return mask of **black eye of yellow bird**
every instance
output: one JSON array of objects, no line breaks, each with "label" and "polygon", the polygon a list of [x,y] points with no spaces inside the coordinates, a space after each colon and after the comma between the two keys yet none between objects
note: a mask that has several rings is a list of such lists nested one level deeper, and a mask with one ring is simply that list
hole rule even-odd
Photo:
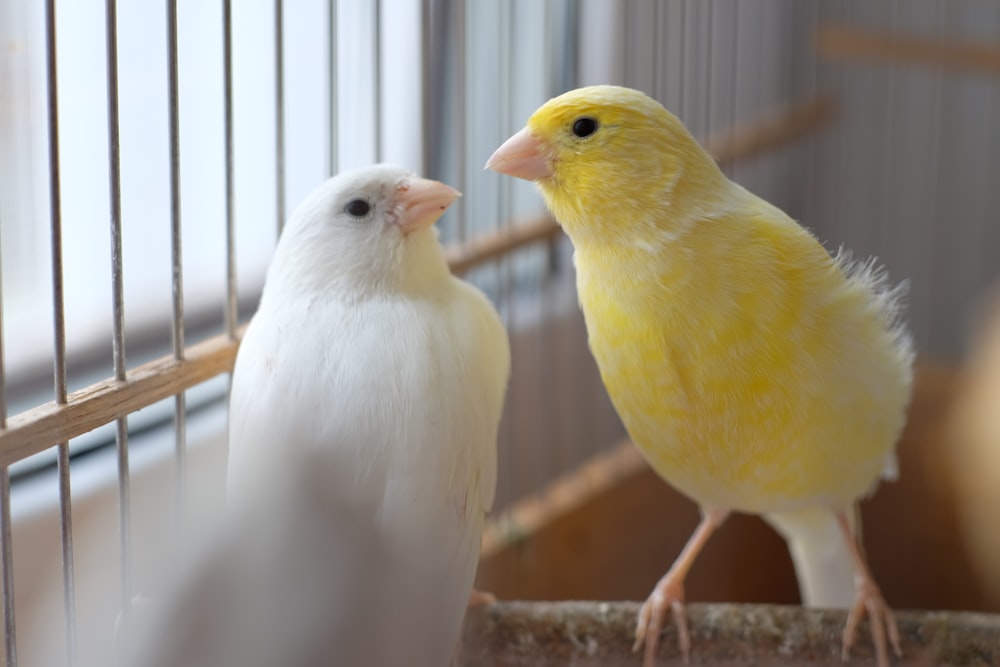
[{"label": "black eye of yellow bird", "polygon": [[582,117],[574,121],[572,128],[574,135],[580,138],[586,137],[594,133],[598,127],[598,123],[594,118],[588,117]]},{"label": "black eye of yellow bird", "polygon": [[361,218],[367,215],[371,209],[371,205],[363,199],[354,199],[345,204],[344,211],[349,215],[356,218]]}]

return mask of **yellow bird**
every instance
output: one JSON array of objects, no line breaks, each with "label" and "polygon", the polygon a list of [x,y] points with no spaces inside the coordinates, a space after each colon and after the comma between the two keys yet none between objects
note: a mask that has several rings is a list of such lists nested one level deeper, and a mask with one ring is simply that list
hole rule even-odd
[{"label": "yellow bird", "polygon": [[545,103],[487,162],[488,169],[536,182],[546,203],[574,244],[578,291],[592,351],[609,394],[633,441],[660,475],[699,504],[704,518],[643,606],[637,622],[636,650],[646,643],[645,664],[652,665],[667,612],[674,614],[682,656],[687,660],[690,644],[684,607],[683,581],[701,548],[731,510],[762,514],[788,539],[805,601],[810,605],[851,607],[842,641],[846,657],[861,618],[868,615],[879,665],[888,665],[887,641],[901,655],[897,625],[865,561],[852,520],[855,502],[896,470],[894,448],[904,422],[912,384],[913,344],[900,318],[901,288],[892,288],[873,262],[852,262],[844,252],[832,257],[813,235],[777,208],[729,180],[678,119],[642,92],[615,86],[596,86],[570,91]]}]

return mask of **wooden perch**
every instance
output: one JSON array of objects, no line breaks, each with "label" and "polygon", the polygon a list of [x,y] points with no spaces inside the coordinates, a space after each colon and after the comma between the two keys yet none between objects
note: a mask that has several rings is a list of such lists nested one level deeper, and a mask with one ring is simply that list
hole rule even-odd
[{"label": "wooden perch", "polygon": [[850,60],[881,60],[921,66],[938,67],[985,74],[1000,75],[1000,44],[988,42],[978,42],[907,36],[901,36],[893,33],[843,25],[827,25],[818,30],[816,45],[818,52],[826,57]]},{"label": "wooden perch", "polygon": [[177,361],[171,356],[163,357],[130,370],[124,383],[111,378],[69,394],[66,405],[50,402],[24,412],[8,420],[7,429],[0,429],[0,466],[4,466],[85,433],[231,370],[234,363],[239,341],[220,335],[186,348],[184,360]]},{"label": "wooden perch", "polygon": [[543,214],[526,221],[516,222],[503,230],[475,238],[463,245],[446,248],[445,253],[452,271],[455,275],[461,275],[475,267],[503,256],[523,246],[552,239],[559,235],[561,228],[549,214]]},{"label": "wooden perch", "polygon": [[[471,611],[466,620],[460,663],[464,667],[535,667],[571,665],[578,667],[638,666],[640,658],[631,652],[638,602],[502,602]],[[692,641],[692,665],[843,665],[840,655],[841,637],[847,612],[772,605],[689,604],[688,611]],[[904,658],[892,661],[896,666],[963,665],[1000,664],[1000,615],[953,612],[906,612],[897,612]],[[871,664],[874,658],[867,622],[862,622],[849,664]],[[680,665],[674,624],[668,623],[661,642],[659,665]]]},{"label": "wooden perch", "polygon": [[723,162],[747,159],[768,150],[772,150],[816,131],[831,121],[835,114],[836,104],[830,95],[820,95],[795,102],[750,123],[741,123],[728,130],[708,138],[704,144],[708,152],[715,156],[718,161]]},{"label": "wooden perch", "polygon": [[548,525],[590,501],[598,498],[620,482],[627,481],[648,467],[636,447],[628,440],[624,440],[608,450],[599,454],[547,485],[541,493],[524,498],[497,517],[489,520],[484,531],[481,553],[481,559],[488,559],[527,536],[536,535]]}]

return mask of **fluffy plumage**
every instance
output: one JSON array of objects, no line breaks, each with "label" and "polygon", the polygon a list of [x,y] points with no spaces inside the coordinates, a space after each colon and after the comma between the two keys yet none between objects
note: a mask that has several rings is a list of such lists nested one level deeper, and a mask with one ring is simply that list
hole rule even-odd
[{"label": "fluffy plumage", "polygon": [[441,184],[417,178],[399,168],[381,165],[339,175],[322,185],[295,210],[282,235],[270,267],[260,305],[246,333],[235,364],[230,411],[229,500],[236,506],[260,501],[288,457],[319,451],[314,465],[326,467],[345,497],[375,508],[379,532],[440,588],[436,607],[411,610],[416,614],[433,614],[444,619],[450,639],[435,664],[445,664],[456,641],[475,572],[485,514],[492,504],[496,480],[496,436],[509,370],[509,349],[506,333],[494,308],[480,291],[450,274],[432,224],[459,194]]},{"label": "fluffy plumage", "polygon": [[[807,567],[798,568],[805,594],[828,595],[815,603],[850,603],[852,563],[862,583],[848,635],[872,599],[875,626],[885,620],[894,644],[894,623],[847,527],[850,506],[876,484],[881,472],[896,470],[893,449],[903,424],[911,386],[912,345],[899,317],[899,293],[871,263],[851,263],[844,254],[832,257],[811,234],[779,210],[728,179],[677,118],[643,93],[611,85],[575,90],[548,101],[531,116],[525,128],[496,151],[487,167],[535,181],[547,204],[574,243],[579,296],[592,350],[608,392],[630,435],[658,473],[702,506],[706,520],[642,609],[636,643],[646,642],[649,665],[664,615],[671,607],[681,626],[681,649],[687,654],[682,609],[684,576],[705,540],[730,510],[768,514],[803,559],[812,550],[841,565],[838,585],[809,585]],[[816,550],[793,544],[802,533],[828,540]],[[875,639],[886,661],[884,635]]]}]

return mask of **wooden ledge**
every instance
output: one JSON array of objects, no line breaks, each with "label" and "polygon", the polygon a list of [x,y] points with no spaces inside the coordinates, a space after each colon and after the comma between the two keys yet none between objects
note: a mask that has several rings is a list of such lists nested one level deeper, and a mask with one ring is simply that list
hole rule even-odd
[{"label": "wooden ledge", "polygon": [[993,41],[983,41],[948,39],[930,36],[916,36],[856,26],[829,24],[820,28],[816,37],[816,48],[823,57],[847,60],[875,62],[893,62],[906,65],[934,68],[939,67],[955,71],[998,76],[1000,72],[1000,43]]},{"label": "wooden ledge", "polygon": [[[611,667],[640,664],[640,658],[630,650],[639,602],[502,602],[470,612],[466,621],[460,664],[464,667],[534,667],[562,665]],[[774,605],[691,604],[688,609],[692,642],[691,665],[841,665],[840,652],[841,635],[847,612]],[[893,665],[977,665],[1000,664],[1000,615],[959,612],[928,612],[906,611],[897,613],[904,656],[893,660]],[[862,622],[849,664],[871,664],[874,657],[866,620]],[[659,665],[681,665],[674,626],[669,623],[661,640]]]}]

